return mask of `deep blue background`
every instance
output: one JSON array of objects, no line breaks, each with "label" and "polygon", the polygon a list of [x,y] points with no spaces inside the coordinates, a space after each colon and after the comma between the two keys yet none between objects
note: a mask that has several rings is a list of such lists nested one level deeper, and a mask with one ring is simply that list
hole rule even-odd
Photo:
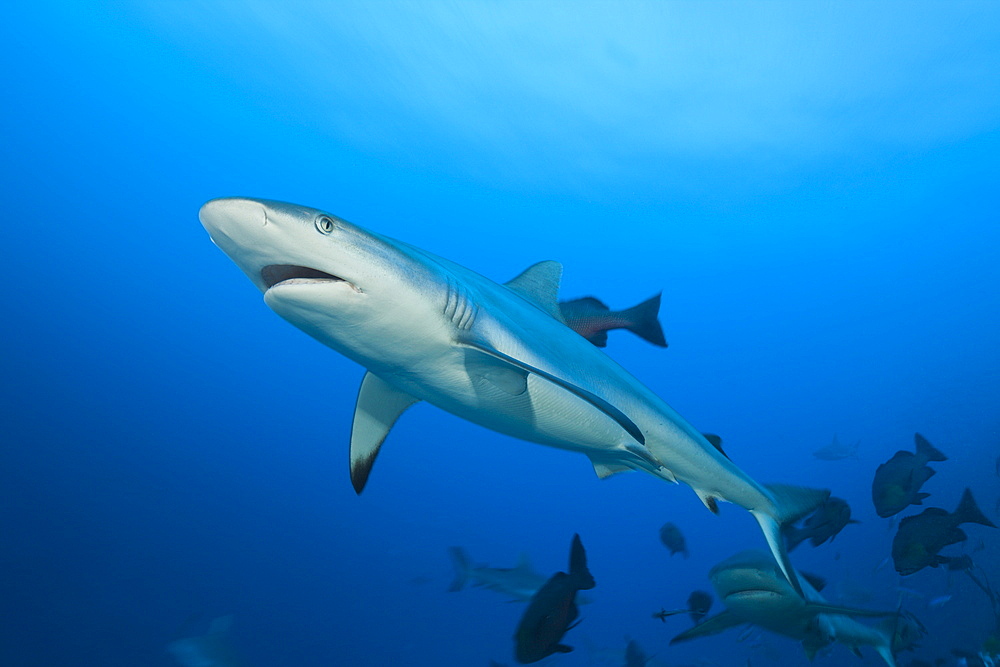
[{"label": "deep blue background", "polygon": [[[961,576],[929,570],[904,580],[876,565],[887,555],[893,528],[874,514],[869,495],[873,469],[920,431],[949,456],[926,487],[932,503],[952,510],[967,484],[994,520],[1000,482],[993,473],[1000,442],[1000,9],[995,3],[727,4],[162,3],[17,3],[0,22],[3,288],[0,316],[0,665],[170,665],[165,648],[188,619],[235,614],[234,641],[254,665],[485,665],[490,658],[511,663],[511,635],[522,607],[483,590],[448,594],[448,545],[463,545],[475,559],[507,567],[525,550],[542,573],[565,568],[570,536],[581,533],[598,584],[581,626],[566,638],[579,649],[552,664],[600,664],[585,645],[621,650],[630,635],[665,663],[808,664],[799,646],[778,637],[738,642],[738,633],[668,648],[687,619],[651,620],[650,612],[682,604],[713,564],[740,549],[764,546],[750,515],[730,505],[713,518],[690,491],[635,473],[599,483],[585,458],[501,437],[420,404],[393,431],[363,496],[355,497],[347,476],[347,437],[361,369],[279,320],[197,223],[198,206],[213,196],[246,195],[308,204],[431,250],[502,282],[542,258],[565,263],[564,298],[593,294],[619,308],[663,290],[662,319],[671,348],[663,352],[619,331],[607,350],[699,428],[722,434],[732,458],[756,479],[829,487],[850,501],[862,523],[823,548],[797,550],[795,563],[843,586],[874,590],[873,604],[895,605],[900,584],[930,597],[952,592],[956,600],[936,610],[917,597],[909,604],[931,629],[926,656],[982,643],[991,621],[983,595]],[[811,457],[834,437],[861,442],[860,459],[827,464]],[[979,562],[1000,580],[997,531],[972,526],[968,549],[985,537]],[[669,557],[656,532],[669,519],[686,531],[692,558]],[[855,660],[839,647],[816,665]]]}]

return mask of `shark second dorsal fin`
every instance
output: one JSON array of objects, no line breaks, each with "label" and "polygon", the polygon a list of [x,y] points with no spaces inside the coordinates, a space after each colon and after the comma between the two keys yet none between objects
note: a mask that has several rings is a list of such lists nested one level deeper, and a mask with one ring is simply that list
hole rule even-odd
[{"label": "shark second dorsal fin", "polygon": [[372,373],[368,371],[363,378],[359,392],[353,421],[350,448],[350,472],[352,484],[356,492],[360,494],[366,483],[375,460],[381,446],[392,427],[401,414],[419,399],[397,389]]},{"label": "shark second dorsal fin", "polygon": [[507,287],[549,314],[554,318],[565,324],[558,302],[558,293],[562,272],[562,265],[558,262],[551,260],[546,260],[530,266],[513,279],[506,283]]}]

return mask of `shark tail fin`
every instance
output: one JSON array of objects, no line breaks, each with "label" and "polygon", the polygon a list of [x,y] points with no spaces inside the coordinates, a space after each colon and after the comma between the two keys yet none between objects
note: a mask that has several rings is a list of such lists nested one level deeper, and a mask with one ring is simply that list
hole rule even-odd
[{"label": "shark tail fin", "polygon": [[772,497],[773,503],[769,510],[753,510],[752,514],[759,524],[770,549],[783,574],[799,595],[803,595],[801,585],[791,564],[782,534],[782,526],[793,522],[813,510],[829,498],[830,491],[779,484],[765,485]]},{"label": "shark tail fin", "polygon": [[450,547],[449,551],[452,561],[455,575],[453,580],[448,589],[449,592],[455,592],[463,589],[467,581],[470,564],[468,556],[462,547]]},{"label": "shark tail fin", "polygon": [[657,295],[620,313],[628,323],[627,329],[649,342],[660,347],[667,347],[668,345],[658,318],[658,313],[662,294]]},{"label": "shark tail fin", "polygon": [[961,500],[958,507],[954,513],[955,518],[961,523],[975,523],[991,527],[997,527],[982,512],[979,508],[971,493],[970,489],[966,488],[963,493]]},{"label": "shark tail fin", "polygon": [[569,564],[569,575],[577,580],[578,589],[583,590],[595,588],[596,583],[587,566],[586,555],[582,542],[578,534],[575,534],[572,541]]},{"label": "shark tail fin", "polygon": [[915,444],[916,454],[928,461],[944,461],[948,459],[944,454],[934,447],[920,434],[916,432],[915,437]]}]

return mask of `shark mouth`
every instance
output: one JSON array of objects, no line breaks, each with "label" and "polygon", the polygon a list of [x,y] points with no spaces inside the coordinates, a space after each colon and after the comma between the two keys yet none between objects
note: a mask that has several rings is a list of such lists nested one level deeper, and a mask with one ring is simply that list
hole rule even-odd
[{"label": "shark mouth", "polygon": [[299,284],[321,282],[347,282],[343,278],[308,267],[292,265],[267,265],[261,271],[261,277],[268,289],[278,284],[294,281]]}]

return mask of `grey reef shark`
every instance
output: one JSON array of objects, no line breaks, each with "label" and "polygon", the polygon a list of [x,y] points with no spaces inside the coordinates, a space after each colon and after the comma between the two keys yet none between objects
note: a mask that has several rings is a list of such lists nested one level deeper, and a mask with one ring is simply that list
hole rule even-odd
[{"label": "grey reef shark", "polygon": [[599,478],[638,469],[670,482],[688,484],[710,510],[717,513],[720,499],[746,508],[758,522],[782,571],[797,591],[801,589],[785,550],[780,526],[811,511],[828,497],[829,491],[782,485],[761,485],[748,476],[673,409],[608,356],[565,324],[557,302],[562,266],[556,261],[538,262],[504,285],[405,242],[382,236],[323,211],[287,203],[249,198],[220,198],[203,205],[199,218],[215,244],[249,277],[274,312],[309,335],[366,368],[357,399],[350,441],[350,477],[357,493],[364,488],[381,445],[401,414],[421,399],[468,421],[516,438],[588,455]]}]

